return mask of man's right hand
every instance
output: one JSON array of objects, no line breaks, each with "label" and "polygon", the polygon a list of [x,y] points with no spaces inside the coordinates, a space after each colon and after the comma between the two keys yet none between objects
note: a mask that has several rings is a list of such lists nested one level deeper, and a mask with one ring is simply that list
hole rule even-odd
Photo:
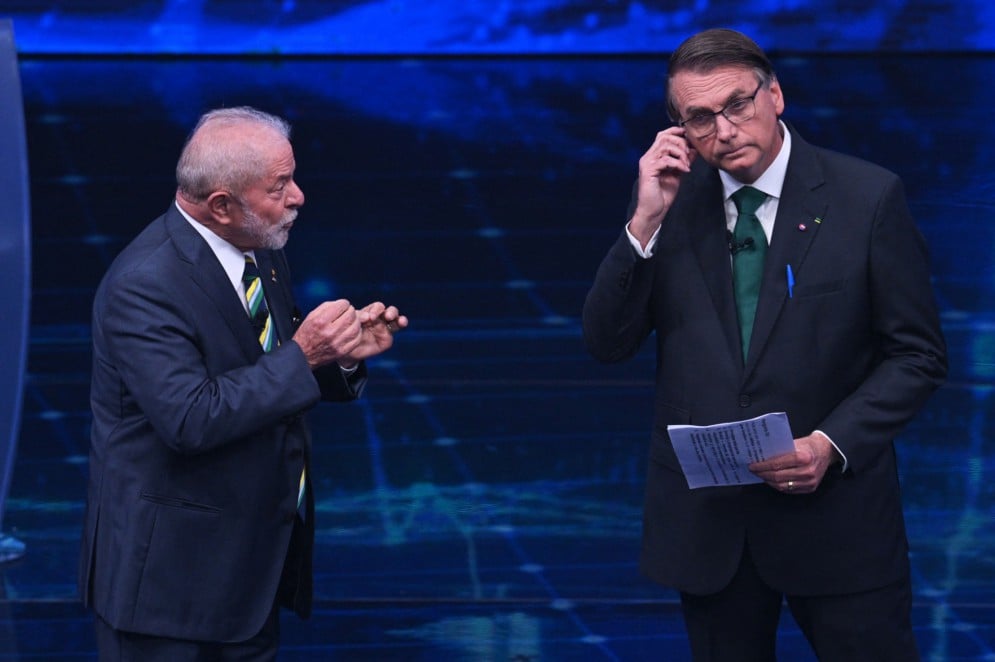
[{"label": "man's right hand", "polygon": [[640,243],[644,248],[660,226],[664,217],[675,199],[683,176],[688,173],[697,153],[687,142],[684,129],[680,127],[672,127],[658,133],[653,144],[639,160],[639,177],[637,191],[637,205],[629,224],[629,231]]},{"label": "man's right hand", "polygon": [[360,361],[389,349],[393,342],[392,334],[408,326],[408,320],[393,306],[388,307],[378,301],[358,310],[347,300],[325,301],[306,316],[292,339],[299,345],[312,369],[335,362],[345,367],[352,367]]}]

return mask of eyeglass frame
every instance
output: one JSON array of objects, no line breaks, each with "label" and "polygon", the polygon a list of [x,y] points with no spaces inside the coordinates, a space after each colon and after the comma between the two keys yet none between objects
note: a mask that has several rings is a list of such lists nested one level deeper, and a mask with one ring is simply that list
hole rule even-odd
[{"label": "eyeglass frame", "polygon": [[[722,115],[726,120],[735,125],[747,122],[753,119],[756,115],[756,97],[764,86],[766,81],[761,80],[753,94],[749,96],[741,97],[732,100],[719,110],[711,113],[701,113],[694,115],[688,119],[677,122],[678,126],[685,129],[697,139],[705,138],[713,134],[717,129],[717,116]],[[738,121],[733,119],[727,113],[732,106],[748,101],[753,107],[753,114],[749,117]],[[699,135],[686,128],[687,123],[702,118],[707,118],[711,119],[711,129],[705,133]]]}]

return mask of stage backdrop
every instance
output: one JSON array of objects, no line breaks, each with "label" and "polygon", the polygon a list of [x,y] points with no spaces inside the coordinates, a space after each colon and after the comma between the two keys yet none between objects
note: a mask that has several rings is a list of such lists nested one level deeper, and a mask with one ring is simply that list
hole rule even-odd
[{"label": "stage backdrop", "polygon": [[21,53],[160,54],[537,54],[665,52],[673,49],[684,37],[705,27],[726,26],[744,30],[769,50],[836,52],[873,51],[987,51],[995,48],[995,4],[988,0],[879,0],[873,3],[850,0],[763,0],[747,3],[737,0],[650,1],[626,0],[451,0],[435,2],[416,0],[185,0],[10,0],[0,3],[0,14],[14,17]]},{"label": "stage backdrop", "polygon": [[[699,27],[726,23],[753,33],[765,47],[809,51],[774,58],[788,102],[786,117],[809,141],[877,161],[904,177],[914,214],[929,243],[951,357],[951,379],[902,437],[899,452],[919,608],[929,610],[924,659],[941,660],[958,636],[990,654],[976,609],[991,603],[995,487],[995,319],[994,132],[988,130],[995,59],[986,55],[920,56],[909,51],[983,49],[990,10],[980,2],[875,2],[816,3],[788,0],[763,12],[715,0],[669,11],[636,3],[315,2],[147,1],[95,0],[88,5],[22,0],[15,14],[31,157],[35,259],[30,354],[19,459],[6,521],[29,535],[29,561],[4,571],[6,592],[24,599],[73,599],[89,435],[89,319],[93,290],[115,254],[173,198],[175,162],[185,136],[203,109],[249,103],[292,120],[298,179],[308,198],[288,247],[302,310],[341,296],[361,303],[381,298],[400,305],[413,321],[389,355],[370,362],[370,387],[359,402],[311,411],[318,515],[315,588],[318,600],[442,605],[438,621],[391,635],[444,639],[457,628],[472,635],[493,623],[446,613],[454,600],[528,601],[572,614],[573,605],[675,599],[637,573],[642,497],[655,365],[651,346],[627,365],[599,366],[583,349],[578,314],[598,263],[621,229],[639,155],[667,121],[663,101],[667,49]],[[434,57],[454,53],[619,51],[657,50],[646,57]],[[386,53],[384,57],[203,57],[203,52],[309,53]],[[86,57],[86,52],[120,54],[130,48],[189,57]]]}]

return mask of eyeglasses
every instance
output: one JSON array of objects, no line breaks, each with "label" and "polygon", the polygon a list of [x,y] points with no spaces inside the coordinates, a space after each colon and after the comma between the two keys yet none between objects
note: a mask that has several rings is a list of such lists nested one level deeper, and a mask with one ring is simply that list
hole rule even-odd
[{"label": "eyeglasses", "polygon": [[717,116],[721,114],[730,122],[737,125],[746,122],[754,117],[756,110],[755,99],[763,85],[762,81],[752,95],[733,100],[720,110],[713,113],[702,113],[694,115],[686,120],[678,122],[679,126],[686,129],[693,138],[704,138],[715,132],[717,124]]}]

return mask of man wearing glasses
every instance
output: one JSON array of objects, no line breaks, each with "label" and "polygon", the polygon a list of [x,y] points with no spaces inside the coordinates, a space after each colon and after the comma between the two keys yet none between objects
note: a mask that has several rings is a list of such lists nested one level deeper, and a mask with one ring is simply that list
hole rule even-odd
[{"label": "man wearing glasses", "polygon": [[[810,145],[780,119],[786,101],[768,58],[750,38],[731,30],[709,30],[687,39],[671,57],[668,74],[668,110],[676,125],[661,132],[642,158],[625,229],[604,260],[583,308],[585,342],[596,359],[613,362],[628,359],[652,333],[657,349],[657,382],[646,492],[641,567],[650,578],[678,590],[695,661],[772,661],[783,599],[821,661],[919,660],[911,625],[910,571],[893,440],[946,377],[946,350],[930,285],[927,250],[911,217],[899,178],[877,166]],[[749,465],[757,484],[689,489],[666,428],[675,424],[707,425],[748,419],[771,412],[787,412],[796,450]]]}]

